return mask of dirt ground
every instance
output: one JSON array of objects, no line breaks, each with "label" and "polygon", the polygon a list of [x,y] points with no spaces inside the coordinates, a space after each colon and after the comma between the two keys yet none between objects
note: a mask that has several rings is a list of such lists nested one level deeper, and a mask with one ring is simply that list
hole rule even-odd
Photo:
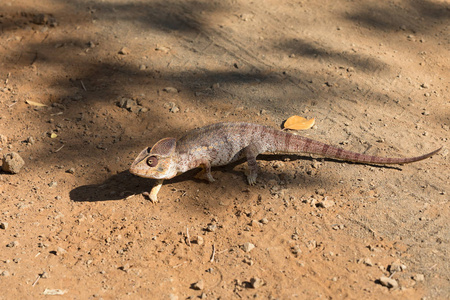
[{"label": "dirt ground", "polygon": [[[16,151],[26,163],[17,175],[0,170],[0,299],[42,299],[58,293],[62,299],[382,299],[444,299],[450,297],[450,275],[449,258],[450,183],[449,142],[450,6],[447,1],[409,0],[377,1],[273,0],[257,1],[105,0],[99,1],[1,0],[0,11],[0,156]],[[441,152],[429,159],[405,166],[383,167],[347,163],[307,156],[261,156],[257,185],[247,186],[244,174],[245,161],[212,170],[217,181],[209,185],[192,171],[164,183],[156,205],[143,195],[155,181],[137,177],[127,171],[139,151],[166,136],[180,137],[188,130],[216,122],[245,121],[279,127],[291,115],[317,118],[314,128],[298,134],[358,152],[393,157],[416,156],[444,146]],[[391,288],[382,284],[381,277],[393,279]]]}]

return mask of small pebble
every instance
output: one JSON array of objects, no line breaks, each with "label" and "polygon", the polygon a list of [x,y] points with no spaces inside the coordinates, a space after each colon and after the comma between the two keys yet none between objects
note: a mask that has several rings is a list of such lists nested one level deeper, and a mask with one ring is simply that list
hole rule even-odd
[{"label": "small pebble", "polygon": [[0,272],[0,276],[2,276],[6,277],[10,276],[10,275],[9,271],[4,270]]},{"label": "small pebble", "polygon": [[3,171],[10,173],[15,174],[19,173],[21,169],[24,165],[24,161],[18,153],[14,152],[11,152],[4,155],[2,167]]},{"label": "small pebble", "polygon": [[130,272],[129,271],[131,268],[129,263],[126,263],[126,264],[118,269],[122,270],[126,272]]},{"label": "small pebble", "polygon": [[60,247],[57,247],[56,253],[59,255],[63,255],[64,254],[68,252],[64,249],[65,248]]},{"label": "small pebble", "polygon": [[50,182],[48,185],[51,189],[52,188],[57,186],[57,182],[55,181]]},{"label": "small pebble", "polygon": [[130,50],[126,47],[123,47],[118,53],[121,55],[126,55],[130,54]]},{"label": "small pebble", "polygon": [[242,249],[246,252],[249,252],[255,248],[255,245],[251,243],[247,242],[242,245]]},{"label": "small pebble", "polygon": [[425,278],[423,274],[416,274],[412,277],[413,279],[414,280],[418,282],[422,282],[426,279]]},{"label": "small pebble", "polygon": [[199,290],[203,290],[204,288],[204,281],[202,280],[197,281],[196,283],[194,283],[191,285],[192,289]]},{"label": "small pebble", "polygon": [[197,244],[199,245],[203,245],[204,243],[204,238],[201,236],[196,236],[192,241],[192,242]]},{"label": "small pebble", "polygon": [[0,133],[0,147],[5,146],[6,146],[6,145],[8,141],[7,137],[5,135],[1,135]]},{"label": "small pebble", "polygon": [[391,274],[395,272],[401,272],[407,269],[406,265],[403,264],[398,260],[394,262],[388,267],[388,269]]},{"label": "small pebble", "polygon": [[6,222],[1,222],[0,225],[0,229],[2,229],[6,230],[8,227],[8,223]]},{"label": "small pebble", "polygon": [[264,218],[259,221],[263,224],[268,224],[268,222],[269,222],[267,218]]},{"label": "small pebble", "polygon": [[388,277],[383,276],[379,278],[379,280],[380,284],[389,288],[397,288],[398,286],[398,284],[396,280]]},{"label": "small pebble", "polygon": [[35,144],[35,139],[34,138],[30,136],[30,137],[27,138],[26,141],[27,144],[31,145]]},{"label": "small pebble", "polygon": [[73,168],[69,168],[70,169],[66,170],[66,173],[73,174],[75,173],[75,169]]},{"label": "small pebble", "polygon": [[317,207],[326,208],[326,209],[331,207],[334,206],[335,202],[331,200],[328,200],[326,197],[325,200],[321,201],[318,204],[317,202]]},{"label": "small pebble", "polygon": [[254,277],[250,279],[250,283],[252,287],[252,288],[257,289],[263,286],[264,285],[264,281],[261,279],[257,277]]},{"label": "small pebble", "polygon": [[176,88],[172,87],[167,87],[163,88],[163,91],[169,93],[178,93],[178,90]]},{"label": "small pebble", "polygon": [[179,300],[179,299],[178,295],[173,294],[169,294],[169,300]]},{"label": "small pebble", "polygon": [[215,224],[208,224],[206,229],[208,232],[212,232],[216,231],[217,227],[217,225]]},{"label": "small pebble", "polygon": [[9,243],[5,246],[11,248],[18,246],[19,242],[18,244],[18,241],[14,241]]},{"label": "small pebble", "polygon": [[365,258],[363,261],[364,264],[368,266],[373,266],[373,263],[370,258]]}]

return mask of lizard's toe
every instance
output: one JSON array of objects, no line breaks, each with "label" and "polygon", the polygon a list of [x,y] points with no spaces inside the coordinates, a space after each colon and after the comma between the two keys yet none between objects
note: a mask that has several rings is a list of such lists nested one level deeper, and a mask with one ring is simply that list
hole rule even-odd
[{"label": "lizard's toe", "polygon": [[254,176],[248,176],[247,178],[248,184],[253,186],[254,185],[256,184],[256,177]]}]

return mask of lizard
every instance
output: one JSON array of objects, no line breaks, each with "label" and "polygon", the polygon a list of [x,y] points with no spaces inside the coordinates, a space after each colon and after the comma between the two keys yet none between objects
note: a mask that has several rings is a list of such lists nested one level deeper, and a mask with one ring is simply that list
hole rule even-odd
[{"label": "lizard", "polygon": [[258,167],[256,159],[259,154],[302,154],[302,153],[319,155],[328,158],[352,162],[370,164],[404,164],[422,160],[430,157],[440,151],[442,147],[424,155],[406,158],[397,158],[374,156],[350,151],[308,138],[262,125],[256,124],[239,122],[241,123],[218,123],[195,129],[188,132],[178,140],[171,137],[161,139],[152,147],[148,147],[141,151],[130,167],[130,172],[135,175],[146,178],[157,179],[157,183],[152,189],[149,195],[151,202],[158,202],[157,195],[162,185],[164,180],[172,178],[189,170],[200,167],[204,169],[206,178],[210,183],[215,181],[211,173],[211,167],[227,165],[242,158],[247,158],[248,167],[246,172],[248,183],[253,186],[256,182]]}]

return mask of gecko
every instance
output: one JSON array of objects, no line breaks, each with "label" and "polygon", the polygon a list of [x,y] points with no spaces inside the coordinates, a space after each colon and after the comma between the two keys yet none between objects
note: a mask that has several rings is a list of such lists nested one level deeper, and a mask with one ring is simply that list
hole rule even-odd
[{"label": "gecko", "polygon": [[141,151],[130,167],[130,173],[141,177],[156,179],[157,183],[151,190],[149,197],[152,202],[158,202],[157,195],[162,185],[164,180],[172,178],[189,170],[200,167],[204,170],[206,178],[210,183],[215,181],[211,173],[211,167],[227,165],[242,158],[246,158],[248,166],[246,173],[248,183],[253,186],[256,182],[258,167],[256,159],[259,154],[313,154],[328,158],[352,162],[370,164],[403,164],[423,160],[437,153],[442,147],[429,153],[420,156],[405,158],[397,158],[374,156],[350,151],[308,138],[262,125],[256,124],[239,122],[241,123],[218,123],[195,129],[188,132],[178,140],[172,137],[161,139],[152,147],[148,147]]}]

